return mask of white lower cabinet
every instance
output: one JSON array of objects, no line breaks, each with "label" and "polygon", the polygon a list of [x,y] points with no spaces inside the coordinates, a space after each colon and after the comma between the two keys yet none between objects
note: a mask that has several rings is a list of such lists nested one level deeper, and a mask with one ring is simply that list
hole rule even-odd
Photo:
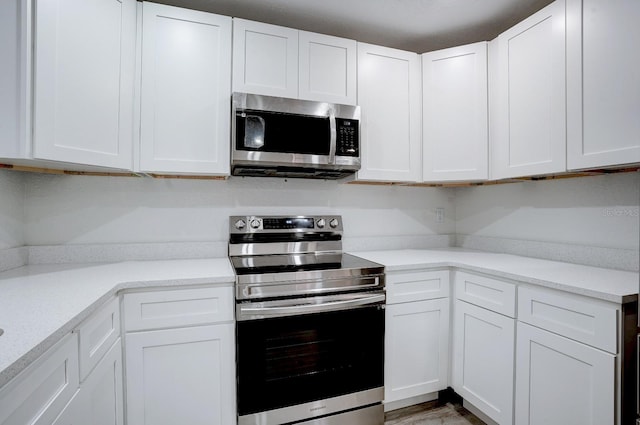
[{"label": "white lower cabinet", "polygon": [[513,424],[514,355],[515,335],[515,320],[511,318],[456,299],[454,311],[452,377],[452,385],[456,392],[500,425]]},{"label": "white lower cabinet", "polygon": [[76,334],[69,334],[44,354],[20,374],[0,390],[0,425],[47,425],[52,423],[61,412],[77,391],[79,380],[78,355],[78,340]]},{"label": "white lower cabinet", "polygon": [[615,386],[616,356],[550,332],[519,322],[517,330],[516,386],[516,425],[606,425],[616,423],[615,412],[616,391]]},{"label": "white lower cabinet", "polygon": [[120,425],[124,424],[123,405],[122,359],[121,342],[118,340],[99,363],[83,383],[72,399],[52,425]]},{"label": "white lower cabinet", "polygon": [[235,367],[233,334],[235,329],[232,323],[185,328],[158,330],[126,334],[127,412],[127,423],[139,425],[173,425],[183,423],[193,425],[226,425],[235,423]]},{"label": "white lower cabinet", "polygon": [[388,305],[386,309],[385,364],[385,404],[434,392],[445,389],[448,384],[449,324],[449,298],[440,298],[431,300]]}]

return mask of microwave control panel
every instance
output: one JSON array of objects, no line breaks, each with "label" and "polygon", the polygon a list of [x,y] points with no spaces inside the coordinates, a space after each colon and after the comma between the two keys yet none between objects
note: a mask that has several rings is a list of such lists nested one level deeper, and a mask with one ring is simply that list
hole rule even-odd
[{"label": "microwave control panel", "polygon": [[336,118],[336,129],[337,133],[336,148],[336,156],[344,156],[359,157],[359,121],[354,119],[348,119]]}]

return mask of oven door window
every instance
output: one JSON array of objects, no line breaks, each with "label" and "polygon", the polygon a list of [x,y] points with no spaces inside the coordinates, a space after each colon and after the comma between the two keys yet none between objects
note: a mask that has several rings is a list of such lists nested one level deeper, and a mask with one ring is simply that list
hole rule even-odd
[{"label": "oven door window", "polygon": [[384,311],[378,306],[343,311],[259,320],[238,322],[238,408],[240,416],[333,397],[383,386],[384,320]]},{"label": "oven door window", "polygon": [[328,117],[322,117],[248,110],[236,112],[236,150],[251,151],[319,155],[330,155],[330,121]]}]

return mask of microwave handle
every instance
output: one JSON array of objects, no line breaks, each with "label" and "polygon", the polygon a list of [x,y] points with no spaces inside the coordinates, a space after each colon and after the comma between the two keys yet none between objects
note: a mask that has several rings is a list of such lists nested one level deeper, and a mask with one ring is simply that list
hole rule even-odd
[{"label": "microwave handle", "polygon": [[335,160],[337,140],[337,129],[335,112],[332,108],[329,111],[330,136],[330,138],[329,164],[335,164]]}]

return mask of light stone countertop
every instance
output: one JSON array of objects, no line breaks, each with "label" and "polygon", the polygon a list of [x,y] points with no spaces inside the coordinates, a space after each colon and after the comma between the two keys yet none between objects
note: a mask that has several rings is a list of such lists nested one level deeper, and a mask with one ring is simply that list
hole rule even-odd
[{"label": "light stone countertop", "polygon": [[404,250],[353,252],[353,254],[384,265],[387,272],[432,268],[453,267],[468,271],[481,273],[500,278],[537,285],[621,304],[637,301],[640,280],[637,272],[622,271],[505,254],[484,252],[453,248],[436,250]]},{"label": "light stone countertop", "polygon": [[[0,326],[5,332],[0,338],[0,389],[41,354],[74,329],[118,292],[125,289],[203,285],[233,285],[235,278],[232,268],[227,258],[124,262],[109,264],[32,265],[0,273]],[[490,253],[451,248],[438,250],[404,250],[356,252],[352,254],[383,264],[388,272],[429,268],[454,267],[507,279],[563,290],[620,304],[637,300],[638,284],[638,273],[599,268],[503,254]]]},{"label": "light stone countertop", "polygon": [[0,273],[0,326],[5,332],[0,338],[0,388],[8,382],[39,356],[77,326],[121,290],[125,289],[212,284],[232,286],[235,281],[235,275],[227,258],[210,259],[124,262],[109,264],[32,265]]}]

